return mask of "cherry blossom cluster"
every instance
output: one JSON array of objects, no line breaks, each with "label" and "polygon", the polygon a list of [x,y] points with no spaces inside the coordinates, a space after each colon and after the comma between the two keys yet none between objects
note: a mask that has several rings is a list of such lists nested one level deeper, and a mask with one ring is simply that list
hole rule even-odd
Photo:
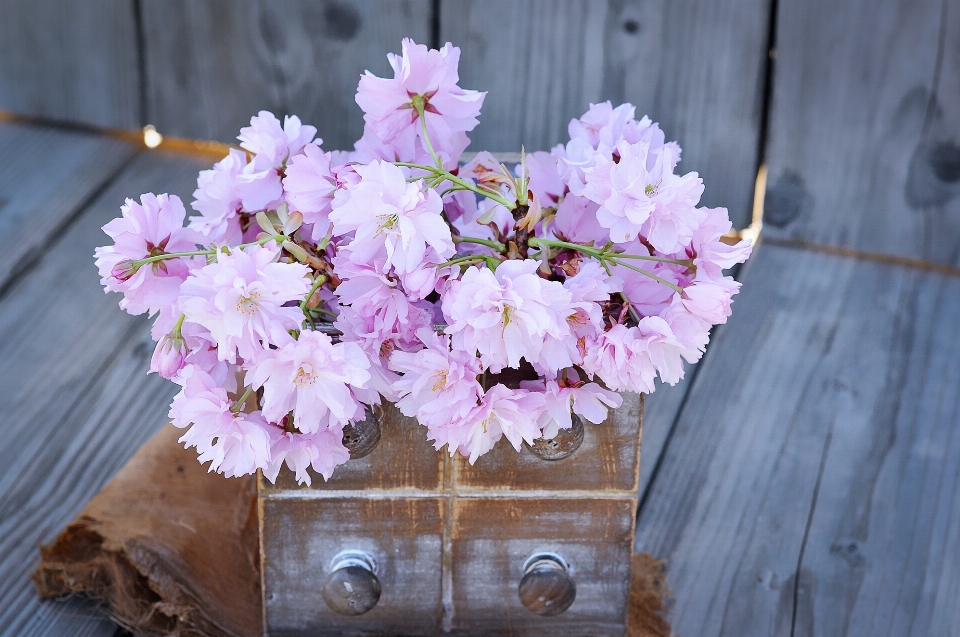
[{"label": "cherry blossom cluster", "polygon": [[597,425],[622,403],[618,392],[653,392],[655,378],[672,385],[683,377],[683,361],[698,361],[713,325],[725,322],[739,284],[722,272],[749,257],[751,245],[731,239],[727,210],[697,207],[704,186],[696,173],[676,174],[681,149],[647,118],[636,119],[633,105],[596,104],[569,125],[570,141],[549,151],[522,155],[520,164],[509,169],[487,152],[461,161],[486,94],[458,87],[459,49],[449,44],[437,51],[405,39],[401,55],[389,55],[395,77],[361,76],[356,101],[366,115],[364,133],[352,152],[325,151],[315,129],[291,115],[282,122],[264,110],[239,132],[240,146],[199,176],[190,218],[177,196],[146,194],[123,205],[121,216],[103,227],[114,243],[95,252],[104,289],[124,295],[119,305],[129,313],[155,315],[152,370],[182,387],[169,410],[173,424],[186,430],[182,438],[212,469],[231,477],[261,470],[272,482],[285,462],[300,482],[310,483],[309,467],[326,478],[349,458],[342,433],[383,400],[419,421],[434,445],[475,461],[504,437],[517,449],[570,427],[574,415]]}]

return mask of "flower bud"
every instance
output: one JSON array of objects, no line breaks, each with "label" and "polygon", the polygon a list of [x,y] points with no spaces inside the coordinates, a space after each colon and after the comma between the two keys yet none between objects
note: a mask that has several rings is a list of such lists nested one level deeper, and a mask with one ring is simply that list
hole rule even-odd
[{"label": "flower bud", "polygon": [[121,282],[127,281],[135,275],[139,269],[139,267],[132,259],[123,259],[114,266],[111,271],[111,276]]},{"label": "flower bud", "polygon": [[166,334],[158,343],[152,357],[150,371],[155,372],[164,378],[171,379],[184,367],[186,357],[189,352],[182,337]]}]

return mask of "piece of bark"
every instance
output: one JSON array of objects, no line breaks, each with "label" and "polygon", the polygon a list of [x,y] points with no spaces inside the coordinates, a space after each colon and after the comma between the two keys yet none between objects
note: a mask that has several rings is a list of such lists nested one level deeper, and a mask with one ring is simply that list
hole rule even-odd
[{"label": "piece of bark", "polygon": [[180,432],[168,425],[140,450],[51,545],[41,546],[41,563],[33,578],[42,598],[82,593],[102,601],[115,621],[138,635],[258,637],[262,634],[262,620],[256,511],[256,488],[253,476],[230,480],[208,472],[197,462],[195,450],[185,450],[176,441]]},{"label": "piece of bark", "polygon": [[664,574],[665,564],[647,553],[633,554],[631,579],[630,602],[627,621],[629,637],[672,637],[671,627],[665,616],[669,610],[669,601],[672,595]]}]

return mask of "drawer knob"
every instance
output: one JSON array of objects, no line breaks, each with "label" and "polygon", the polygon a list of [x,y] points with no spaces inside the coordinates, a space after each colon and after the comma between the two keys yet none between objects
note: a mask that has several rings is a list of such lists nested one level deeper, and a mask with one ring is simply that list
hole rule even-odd
[{"label": "drawer knob", "polygon": [[569,573],[567,564],[559,555],[551,553],[537,553],[529,557],[524,565],[524,575],[520,583],[518,592],[521,601],[528,610],[540,616],[556,616],[567,610],[576,598],[576,585]]},{"label": "drawer knob", "polygon": [[541,438],[534,440],[530,448],[531,452],[542,460],[553,461],[564,459],[573,454],[582,444],[584,437],[584,427],[581,418],[575,414],[571,414],[571,427],[567,429],[561,429],[554,438],[547,439]]},{"label": "drawer knob", "polygon": [[322,589],[322,594],[328,606],[335,612],[342,615],[354,616],[364,614],[376,606],[381,596],[381,585],[375,573],[375,563],[369,555],[360,551],[344,551],[334,558],[331,565],[331,571]]},{"label": "drawer knob", "polygon": [[381,437],[381,430],[380,423],[383,412],[382,407],[378,405],[366,406],[365,419],[344,427],[342,442],[349,452],[351,459],[358,459],[369,455],[379,444]]}]

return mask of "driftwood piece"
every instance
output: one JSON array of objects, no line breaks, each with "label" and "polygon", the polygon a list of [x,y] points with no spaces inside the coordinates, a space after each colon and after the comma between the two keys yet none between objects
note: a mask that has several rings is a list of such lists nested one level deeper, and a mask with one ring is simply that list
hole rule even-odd
[{"label": "driftwood piece", "polygon": [[197,462],[194,450],[185,450],[175,442],[180,432],[168,425],[135,455],[107,487],[89,503],[77,519],[66,528],[52,544],[41,547],[42,562],[34,577],[39,595],[46,597],[83,592],[106,603],[113,620],[140,635],[205,635],[229,637],[260,636],[261,620],[255,500],[256,488],[253,477],[229,480],[208,472]]}]

